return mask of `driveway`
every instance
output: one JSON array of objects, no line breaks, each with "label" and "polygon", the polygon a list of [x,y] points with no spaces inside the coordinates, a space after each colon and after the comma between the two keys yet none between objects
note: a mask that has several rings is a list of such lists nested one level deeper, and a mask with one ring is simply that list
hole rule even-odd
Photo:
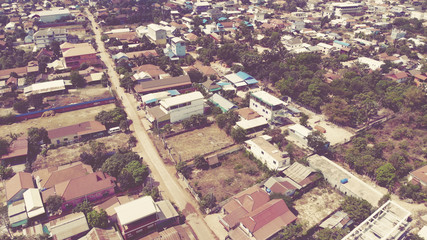
[{"label": "driveway", "polygon": [[92,14],[86,9],[88,18],[96,35],[96,42],[100,53],[100,57],[107,67],[112,89],[116,91],[119,98],[121,99],[128,116],[133,122],[131,129],[133,130],[138,141],[138,146],[134,149],[142,156],[144,161],[149,167],[155,180],[160,182],[159,188],[163,196],[173,202],[183,211],[190,205],[193,210],[187,214],[187,222],[193,229],[199,239],[218,239],[216,235],[210,230],[198,208],[198,204],[186,190],[181,186],[176,178],[171,173],[173,170],[167,168],[148,135],[136,110],[137,102],[133,95],[125,93],[123,88],[120,87],[119,77],[117,73],[114,69],[114,63],[105,48],[104,44],[101,40],[101,27],[96,23]]}]

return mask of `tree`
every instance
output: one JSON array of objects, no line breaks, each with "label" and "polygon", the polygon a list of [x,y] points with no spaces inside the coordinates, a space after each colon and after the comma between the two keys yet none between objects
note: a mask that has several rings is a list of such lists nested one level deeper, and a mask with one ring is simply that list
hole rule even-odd
[{"label": "tree", "polygon": [[216,197],[211,193],[206,195],[201,199],[200,203],[200,208],[203,210],[210,209],[214,208],[216,205]]},{"label": "tree", "polygon": [[329,143],[321,132],[317,131],[314,131],[310,133],[307,138],[308,144],[308,146],[314,149],[316,153],[317,152],[322,152],[326,150],[327,148],[328,143]]},{"label": "tree", "polygon": [[9,142],[7,140],[0,138],[0,156],[7,154],[9,150]]},{"label": "tree", "polygon": [[201,155],[196,155],[194,158],[194,163],[196,168],[201,169],[205,169],[205,170],[209,168],[209,165],[206,159]]},{"label": "tree", "polygon": [[13,169],[9,167],[6,167],[2,165],[0,165],[0,180],[6,180],[12,177],[14,173]]},{"label": "tree", "polygon": [[295,240],[303,236],[303,227],[301,224],[293,223],[283,227],[279,234],[279,239],[282,240]]},{"label": "tree", "polygon": [[33,146],[38,146],[40,142],[41,143],[48,144],[50,143],[50,141],[47,130],[44,128],[38,128],[32,127],[28,129],[28,141],[30,149]]},{"label": "tree", "polygon": [[126,120],[121,120],[119,126],[122,131],[127,132],[129,131],[129,122]]},{"label": "tree", "polygon": [[27,101],[23,100],[20,100],[16,101],[13,105],[13,109],[19,113],[26,113],[28,111],[29,105]]},{"label": "tree", "polygon": [[316,239],[321,240],[332,240],[341,239],[348,234],[348,230],[339,228],[338,227],[333,229],[327,228],[323,229],[316,233]]},{"label": "tree", "polygon": [[103,163],[102,167],[102,171],[109,174],[109,175],[114,177],[118,177],[122,171],[123,168],[129,163],[133,161],[140,161],[141,159],[139,155],[137,153],[133,152],[122,153],[118,152],[120,153],[116,153],[110,157]]},{"label": "tree", "polygon": [[43,99],[42,95],[36,94],[35,95],[31,95],[27,97],[28,102],[30,106],[37,108],[35,109],[41,108],[43,103]]},{"label": "tree", "polygon": [[189,76],[192,83],[199,83],[203,82],[203,74],[199,71],[195,69],[190,69],[192,70],[188,71],[188,76]]},{"label": "tree", "polygon": [[121,108],[117,107],[112,110],[108,111],[102,111],[95,116],[95,120],[100,122],[105,126],[108,128],[110,128],[114,126],[118,126],[122,120],[126,120],[127,118],[126,112]]},{"label": "tree", "polygon": [[184,175],[184,177],[188,178],[190,176],[191,172],[191,168],[189,167],[185,161],[179,161],[176,165],[175,167],[177,171],[178,172]]},{"label": "tree", "polygon": [[88,201],[86,200],[82,202],[83,203],[77,204],[77,206],[71,211],[74,213],[79,212],[83,212],[87,217],[87,214],[93,210],[93,205]]},{"label": "tree", "polygon": [[48,197],[46,201],[47,208],[49,212],[54,213],[59,210],[62,206],[63,202],[63,198],[61,196],[57,195],[52,195]]},{"label": "tree", "polygon": [[88,149],[81,154],[80,153],[80,158],[83,163],[91,165],[93,169],[97,169],[100,168],[107,158],[107,149],[104,143],[92,140],[90,140],[88,146],[89,144],[89,149]]},{"label": "tree", "polygon": [[307,126],[307,122],[309,117],[307,117],[309,116],[303,113],[301,113],[301,115],[299,119],[300,124],[304,126]]},{"label": "tree", "polygon": [[131,135],[129,138],[128,142],[128,146],[131,148],[136,146],[137,142],[138,142],[135,136]]},{"label": "tree", "polygon": [[231,131],[231,136],[234,140],[235,142],[240,143],[244,142],[246,139],[246,131],[240,127],[236,127],[238,128],[233,128]]},{"label": "tree", "polygon": [[391,163],[387,163],[383,165],[376,170],[376,179],[379,185],[385,187],[391,187],[394,182],[395,182],[396,178],[396,173],[395,175],[396,170]]},{"label": "tree", "polygon": [[131,174],[134,181],[135,186],[140,184],[144,182],[148,176],[149,172],[149,170],[147,166],[139,161],[135,161],[135,160],[126,165],[123,169],[122,171],[125,171]]},{"label": "tree", "polygon": [[88,223],[91,227],[106,228],[108,225],[108,216],[105,210],[104,209],[100,209],[100,211],[93,210],[87,214],[87,217]]},{"label": "tree", "polygon": [[341,205],[342,210],[348,214],[351,220],[352,219],[356,225],[360,224],[363,221],[368,217],[369,217],[371,213],[372,205],[368,202],[366,200],[350,196],[346,196],[343,203]]},{"label": "tree", "polygon": [[71,71],[70,78],[72,85],[77,88],[81,88],[85,87],[86,83],[86,80],[80,75],[78,71]]}]

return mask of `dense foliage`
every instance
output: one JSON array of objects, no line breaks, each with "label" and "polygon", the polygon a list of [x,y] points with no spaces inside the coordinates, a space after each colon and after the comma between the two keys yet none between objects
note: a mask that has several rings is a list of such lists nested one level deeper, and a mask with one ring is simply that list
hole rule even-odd
[{"label": "dense foliage", "polygon": [[370,216],[372,208],[371,204],[365,200],[350,196],[346,196],[343,203],[341,205],[342,210],[348,214],[351,220],[352,219],[356,225],[360,224],[363,221],[368,217]]}]

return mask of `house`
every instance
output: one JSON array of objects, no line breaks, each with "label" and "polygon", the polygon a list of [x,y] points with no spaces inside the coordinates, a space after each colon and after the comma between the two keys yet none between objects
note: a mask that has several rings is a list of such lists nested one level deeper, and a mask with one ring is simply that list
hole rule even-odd
[{"label": "house", "polygon": [[305,144],[306,146],[308,143],[308,137],[312,131],[305,127],[299,124],[294,124],[296,125],[289,126],[288,131],[289,129],[289,134],[294,137],[299,141]]},{"label": "house", "polygon": [[109,229],[103,229],[95,227],[94,227],[84,236],[79,239],[80,240],[122,240],[122,237],[121,237],[119,232],[115,231],[113,228]]},{"label": "house", "polygon": [[244,87],[257,84],[258,82],[255,78],[244,72],[243,72],[239,71],[241,72],[225,75],[224,78],[233,85],[237,89],[243,89]]},{"label": "house", "polygon": [[284,195],[288,196],[292,196],[295,192],[297,190],[301,189],[302,187],[298,184],[293,181],[289,178],[285,177],[277,177],[273,176],[268,179],[263,185],[267,193],[275,193]]},{"label": "house", "polygon": [[134,68],[132,68],[132,71],[137,74],[143,72],[147,74],[153,79],[159,80],[161,75],[166,75],[166,72],[165,72],[158,66],[151,64],[145,64]]},{"label": "house", "polygon": [[306,166],[303,165],[297,162],[294,162],[294,163],[283,171],[283,174],[297,184],[302,188],[303,188],[320,179],[320,177],[316,170],[310,167]]},{"label": "house", "polygon": [[62,19],[71,17],[71,14],[69,10],[68,9],[60,8],[52,8],[54,9],[37,12],[34,12],[36,13],[30,15],[30,17],[39,17],[39,21],[43,23],[50,23],[58,21]]},{"label": "house", "polygon": [[361,64],[366,64],[370,69],[374,71],[380,68],[384,63],[383,61],[378,61],[370,58],[364,57],[359,57],[357,61]]},{"label": "house", "polygon": [[203,114],[204,112],[204,97],[200,92],[196,91],[196,92],[189,93],[165,99],[160,102],[160,106],[169,114],[170,118],[170,122],[173,123],[181,121],[186,119],[194,115]]},{"label": "house", "polygon": [[229,202],[224,205],[223,209],[225,216],[219,220],[228,232],[231,239],[255,239],[259,240],[263,239],[272,239],[282,228],[295,221],[296,219],[295,215],[291,212],[283,200],[284,199],[277,199],[271,200],[266,192],[256,185],[248,189],[233,196]]},{"label": "house", "polygon": [[150,24],[147,26],[148,30],[146,35],[150,40],[159,45],[164,45],[166,44],[167,36],[166,30],[161,26],[157,24]]},{"label": "house", "polygon": [[335,47],[331,45],[324,43],[321,42],[316,45],[323,54],[326,55],[330,54],[334,49],[335,51]]},{"label": "house", "polygon": [[209,79],[208,80],[202,83],[201,84],[204,90],[209,93],[216,92],[220,91],[222,88],[215,82]]},{"label": "house", "polygon": [[176,225],[178,222],[178,214],[170,202],[166,200],[155,203],[151,196],[145,196],[130,202],[129,202],[114,208],[117,214],[119,228],[122,234],[125,239],[132,239],[139,235],[145,235],[168,226]]},{"label": "house", "polygon": [[399,72],[392,73],[385,75],[385,77],[392,80],[397,82],[398,83],[403,83],[407,81],[409,77],[407,73],[402,71],[397,71]]},{"label": "house", "polygon": [[163,91],[177,89],[187,89],[192,87],[192,83],[189,76],[187,75],[182,75],[182,76],[166,78],[155,80],[139,82],[134,88],[135,92],[139,93],[140,94],[145,94]]},{"label": "house", "polygon": [[52,143],[56,145],[69,143],[81,141],[86,139],[90,139],[106,135],[106,127],[99,122],[95,121],[88,121],[77,124],[64,127],[50,130],[48,130],[48,136]]},{"label": "house", "polygon": [[102,172],[94,172],[83,176],[77,177],[71,179],[57,184],[53,187],[46,190],[42,192],[43,201],[47,200],[49,196],[56,195],[61,196],[64,201],[62,205],[62,209],[66,210],[70,210],[80,203],[86,200],[90,202],[97,201],[105,198],[110,196],[114,194],[115,178],[111,177],[106,174]]},{"label": "house", "polygon": [[33,36],[33,40],[35,44],[38,49],[43,48],[44,48],[52,43],[50,42],[56,41],[61,43],[62,42],[66,42],[67,40],[68,32],[67,34],[67,29],[58,28],[52,29],[53,28],[49,28],[47,29],[43,29],[36,32]]},{"label": "house", "polygon": [[257,91],[259,92],[254,92],[250,93],[250,100],[249,107],[252,109],[267,120],[267,121],[271,121],[277,113],[285,107],[286,103],[274,96],[264,91]]},{"label": "house", "polygon": [[186,44],[184,40],[183,40],[179,37],[175,37],[171,39],[169,47],[165,49],[165,54],[171,58],[171,59],[175,57],[184,57],[186,54]]},{"label": "house", "polygon": [[32,218],[36,217],[45,213],[45,211],[40,193],[39,189],[33,188],[29,188],[31,189],[26,190],[23,195],[28,218]]},{"label": "house", "polygon": [[222,111],[224,113],[233,109],[237,109],[238,107],[231,102],[220,95],[216,93],[211,97],[209,98],[209,102],[210,100],[215,106],[219,107]]},{"label": "house", "polygon": [[79,213],[74,213],[66,215],[58,219],[53,220],[46,224],[45,226],[53,239],[58,240],[73,239],[77,239],[82,236],[83,236],[88,232],[89,228],[85,215],[81,212],[77,212]]},{"label": "house", "polygon": [[248,107],[244,108],[241,108],[237,110],[236,111],[240,117],[241,120],[251,120],[260,117],[260,115],[250,108]]},{"label": "house", "polygon": [[28,216],[27,214],[24,200],[20,200],[14,202],[10,204],[8,204],[8,215],[10,226],[13,228],[23,226],[27,224],[28,222]]},{"label": "house", "polygon": [[16,23],[14,22],[10,22],[5,25],[4,30],[9,31],[14,31],[16,27]]},{"label": "house", "polygon": [[156,57],[158,56],[158,52],[157,54],[156,50],[144,50],[142,51],[129,52],[127,53],[126,54],[129,59],[133,59],[141,57],[145,57],[147,58],[152,57]]},{"label": "house", "polygon": [[419,184],[424,188],[426,188],[427,186],[427,165],[410,172],[408,179],[408,182],[412,182],[414,184]]},{"label": "house", "polygon": [[24,94],[25,96],[36,95],[46,95],[60,93],[65,93],[67,90],[67,86],[69,86],[72,84],[68,81],[64,80],[53,80],[55,81],[50,81],[31,84],[30,86],[24,88]]},{"label": "house", "polygon": [[93,173],[92,167],[81,162],[75,162],[73,163],[64,165],[57,167],[52,167],[41,169],[35,172],[33,172],[33,176],[35,180],[38,189],[48,189],[55,186],[55,185],[63,182],[68,181],[74,178],[81,177],[91,173]]},{"label": "house", "polygon": [[8,153],[4,155],[0,156],[0,160],[9,164],[13,164],[25,162],[27,157],[28,151],[28,141],[26,137],[20,136],[22,137],[19,137],[11,143],[8,149]]},{"label": "house", "polygon": [[129,59],[127,55],[125,53],[121,52],[118,53],[114,55],[112,55],[112,59],[116,61],[117,62],[123,60],[127,60]]},{"label": "house", "polygon": [[66,43],[61,44],[61,50],[64,58],[65,64],[67,68],[76,69],[77,69],[84,63],[91,65],[100,63],[97,57],[95,49],[93,48],[91,44],[87,43],[82,43],[74,44],[66,42]]},{"label": "house", "polygon": [[330,9],[335,12],[336,17],[337,16],[341,16],[345,14],[356,15],[363,14],[363,6],[361,3],[345,2],[335,2],[330,5]]},{"label": "house", "polygon": [[349,48],[350,46],[350,44],[348,43],[342,42],[344,41],[334,40],[333,44],[333,48],[334,47],[338,50],[342,50],[344,48]]},{"label": "house", "polygon": [[303,43],[301,39],[300,38],[296,38],[292,37],[288,39],[284,39],[282,42],[286,49],[289,51],[296,49],[301,47]]},{"label": "house", "polygon": [[258,159],[264,164],[271,170],[275,171],[279,171],[283,170],[290,165],[290,160],[288,152],[282,152],[276,148],[273,144],[272,144],[267,140],[271,140],[271,136],[264,135],[245,141],[245,145],[246,149],[254,155],[254,157]]},{"label": "house", "polygon": [[237,122],[235,127],[239,127],[243,129],[248,134],[260,131],[268,127],[268,123],[266,119],[262,117],[258,117],[248,120],[246,120],[244,119]]},{"label": "house", "polygon": [[31,188],[35,188],[34,184],[33,179],[30,173],[22,172],[18,172],[10,179],[6,182],[5,186],[6,196],[6,200],[8,205],[16,201],[24,199],[23,195],[25,191]]},{"label": "house", "polygon": [[331,216],[322,222],[319,226],[320,227],[324,229],[326,228],[333,229],[337,228],[339,229],[343,229],[353,224],[353,221],[349,218],[348,214],[342,211],[337,211]]},{"label": "house", "polygon": [[193,4],[193,11],[197,14],[199,14],[203,12],[207,12],[211,7],[211,3],[203,1],[198,1]]}]

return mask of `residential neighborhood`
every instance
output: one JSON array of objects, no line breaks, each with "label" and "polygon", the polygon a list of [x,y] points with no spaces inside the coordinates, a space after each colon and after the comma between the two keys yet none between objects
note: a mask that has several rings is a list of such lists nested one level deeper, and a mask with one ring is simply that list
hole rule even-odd
[{"label": "residential neighborhood", "polygon": [[2,0],[0,7],[0,239],[113,240],[159,239],[256,240],[420,240],[427,238],[427,1],[346,0],[324,1],[302,0],[148,0],[140,1],[124,0],[24,1]]}]

